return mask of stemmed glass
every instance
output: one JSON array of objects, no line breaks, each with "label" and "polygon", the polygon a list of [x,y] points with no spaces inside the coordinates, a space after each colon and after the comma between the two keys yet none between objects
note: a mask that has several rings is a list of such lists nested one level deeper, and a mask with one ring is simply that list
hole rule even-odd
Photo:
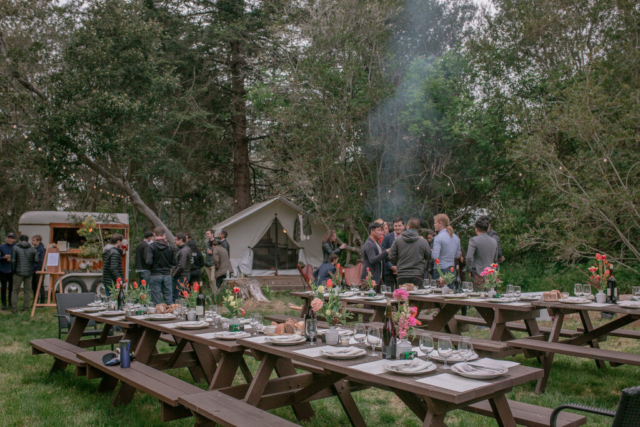
[{"label": "stemmed glass", "polygon": [[94,297],[94,303],[97,305],[102,303],[102,299],[100,294],[98,293],[96,293]]},{"label": "stemmed glass", "polygon": [[256,317],[257,313],[251,313],[250,316],[250,324],[253,330],[252,336],[253,335],[258,335],[257,330],[257,326]]},{"label": "stemmed glass", "polygon": [[582,296],[582,284],[580,284],[576,283],[575,285],[574,283],[574,293],[578,298]]},{"label": "stemmed glass", "polygon": [[469,295],[473,292],[473,284],[474,283],[466,281],[468,282],[463,282],[463,291]]},{"label": "stemmed glass", "polygon": [[420,338],[419,347],[422,352],[426,354],[426,360],[429,361],[430,355],[432,351],[433,353],[434,347],[434,343],[432,335],[429,333],[425,333],[421,335],[420,334]]},{"label": "stemmed glass", "polygon": [[366,327],[363,323],[359,323],[355,325],[354,332],[354,337],[355,341],[359,344],[362,344],[366,339]]},{"label": "stemmed glass", "polygon": [[259,331],[262,329],[263,323],[263,318],[262,314],[258,313],[256,313],[254,319],[254,325],[255,335],[259,335]]},{"label": "stemmed glass", "polygon": [[423,279],[423,283],[422,286],[424,287],[422,288],[427,290],[430,289],[430,280],[428,279]]},{"label": "stemmed glass", "polygon": [[591,296],[592,294],[592,289],[590,284],[584,284],[582,288],[583,294],[584,297],[587,298]]},{"label": "stemmed glass", "polygon": [[377,355],[379,354],[375,353],[375,348],[380,342],[380,332],[378,328],[374,327],[369,327],[367,331],[367,342],[371,347],[372,351],[369,356],[379,356]]},{"label": "stemmed glass", "polygon": [[443,369],[446,370],[450,369],[447,364],[447,359],[453,355],[453,348],[452,343],[450,337],[440,337],[438,341],[438,353],[444,360],[444,364]]},{"label": "stemmed glass", "polygon": [[514,286],[514,294],[516,298],[516,302],[517,301],[520,299],[521,293],[521,286]]},{"label": "stemmed glass", "polygon": [[640,286],[634,286],[632,289],[632,298],[639,302],[640,299]]},{"label": "stemmed glass", "polygon": [[513,297],[514,291],[514,285],[507,285],[507,297],[509,298]]},{"label": "stemmed glass", "polygon": [[311,338],[310,339],[309,345],[312,346],[318,345],[316,344],[317,328],[317,320],[315,319],[307,319],[305,324],[306,330],[307,335]]},{"label": "stemmed glass", "polygon": [[462,358],[464,362],[467,362],[469,358],[471,358],[473,354],[473,346],[471,337],[463,336],[460,340],[458,346],[459,353]]}]

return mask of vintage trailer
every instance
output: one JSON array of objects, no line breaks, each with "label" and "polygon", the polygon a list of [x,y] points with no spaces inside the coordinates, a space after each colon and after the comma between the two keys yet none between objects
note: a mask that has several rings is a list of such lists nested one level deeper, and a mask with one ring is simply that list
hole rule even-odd
[{"label": "vintage trailer", "polygon": [[[44,246],[48,248],[55,244],[60,250],[60,270],[66,273],[62,278],[63,292],[68,293],[95,292],[105,294],[101,279],[102,275],[102,249],[108,242],[109,237],[115,233],[123,234],[125,239],[123,250],[123,267],[125,278],[128,278],[129,266],[129,214],[91,213],[87,212],[32,211],[22,215],[19,220],[19,234],[29,236],[30,240],[34,235],[42,236]],[[46,277],[45,290],[48,285],[48,277]],[[88,228],[87,223],[93,225]]]}]

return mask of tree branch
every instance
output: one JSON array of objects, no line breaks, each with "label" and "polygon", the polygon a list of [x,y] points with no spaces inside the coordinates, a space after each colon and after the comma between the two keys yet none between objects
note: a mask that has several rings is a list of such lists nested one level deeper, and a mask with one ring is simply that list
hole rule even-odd
[{"label": "tree branch", "polygon": [[17,69],[15,69],[12,62],[7,53],[7,47],[3,32],[0,30],[0,54],[4,59],[6,64],[10,71],[12,76],[24,87],[30,91],[34,93],[44,101],[48,103],[48,99],[44,92],[40,89],[37,86],[21,76]]}]

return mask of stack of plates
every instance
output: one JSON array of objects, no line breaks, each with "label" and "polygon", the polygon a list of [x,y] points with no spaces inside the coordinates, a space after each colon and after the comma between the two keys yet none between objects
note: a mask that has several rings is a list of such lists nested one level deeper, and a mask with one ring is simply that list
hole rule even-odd
[{"label": "stack of plates", "polygon": [[265,338],[265,342],[276,345],[296,345],[307,342],[305,336],[295,335],[279,335],[277,336],[269,336]]},{"label": "stack of plates", "polygon": [[503,298],[495,298],[490,300],[490,302],[495,303],[513,303],[517,302],[517,299],[515,298],[510,298],[507,297]]},{"label": "stack of plates", "polygon": [[97,314],[100,316],[105,317],[113,317],[123,315],[125,314],[125,312],[121,310],[116,310],[114,311],[103,311]]},{"label": "stack of plates", "polygon": [[209,325],[207,322],[203,321],[184,321],[186,322],[182,322],[176,323],[176,327],[181,329],[192,330],[207,328]]},{"label": "stack of plates", "polygon": [[[462,358],[457,350],[454,350],[452,356],[450,356],[447,360],[448,363],[452,363],[461,362],[465,359]],[[437,361],[444,362],[444,358],[440,356],[437,350],[435,350],[428,356],[432,359]],[[474,352],[472,356],[466,360],[470,361],[474,360],[478,358],[478,355]]]},{"label": "stack of plates", "polygon": [[246,338],[251,336],[251,334],[243,331],[239,331],[231,332],[225,331],[227,332],[218,332],[214,334],[215,339],[230,340],[234,340],[242,338]]},{"label": "stack of plates", "polygon": [[172,313],[166,313],[162,314],[152,314],[148,315],[148,319],[154,321],[158,321],[171,320],[176,319],[176,315]]},{"label": "stack of plates", "polygon": [[416,358],[412,360],[391,362],[385,365],[385,370],[392,373],[403,375],[419,375],[430,372],[437,369],[437,366],[433,363]]},{"label": "stack of plates", "polygon": [[619,301],[618,304],[619,305],[624,308],[640,308],[640,302],[638,301]]},{"label": "stack of plates", "polygon": [[451,367],[452,372],[464,377],[475,379],[492,379],[507,373],[509,369],[498,366],[488,366],[465,363],[457,363]]},{"label": "stack of plates", "polygon": [[98,306],[95,306],[91,307],[83,308],[82,311],[86,313],[94,313],[102,311],[106,307]]},{"label": "stack of plates", "polygon": [[356,358],[365,355],[367,352],[363,349],[355,347],[346,347],[344,348],[335,347],[325,350],[321,350],[320,353],[324,356],[332,359],[336,359],[343,360]]}]

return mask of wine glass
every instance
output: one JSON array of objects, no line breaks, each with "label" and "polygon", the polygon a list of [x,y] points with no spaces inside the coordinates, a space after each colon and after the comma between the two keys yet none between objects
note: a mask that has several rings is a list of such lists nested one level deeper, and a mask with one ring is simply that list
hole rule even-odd
[{"label": "wine glass", "polygon": [[355,325],[354,332],[354,337],[355,341],[359,344],[362,344],[366,339],[366,327],[363,323],[359,323]]},{"label": "wine glass", "polygon": [[516,301],[518,301],[521,295],[521,286],[514,286],[514,294],[516,298]]},{"label": "wine glass", "polygon": [[312,346],[318,345],[316,344],[317,328],[317,320],[315,319],[307,319],[305,324],[306,330],[307,335],[310,337],[310,341],[309,345]]},{"label": "wine glass", "polygon": [[583,296],[586,298],[590,297],[592,294],[592,288],[590,284],[584,284],[582,287]]},{"label": "wine glass", "polygon": [[371,350],[370,356],[379,356],[377,355],[379,354],[375,353],[375,348],[380,342],[380,331],[378,328],[374,327],[369,327],[367,331],[367,343],[371,346],[372,352]]},{"label": "wine glass", "polygon": [[96,293],[94,297],[94,304],[99,305],[97,304],[101,304],[102,300],[101,295],[98,293]]},{"label": "wine glass", "polygon": [[473,356],[473,346],[471,337],[463,336],[460,340],[458,346],[459,353],[465,363],[470,358]]},{"label": "wine glass", "polygon": [[582,284],[580,284],[576,283],[575,285],[574,283],[574,293],[578,298],[582,296]]},{"label": "wine glass", "polygon": [[513,297],[514,289],[514,285],[507,285],[507,297],[509,298]]},{"label": "wine glass", "polygon": [[[262,329],[263,323],[263,318],[262,314],[258,313],[255,313],[254,318],[254,326],[255,335],[259,335],[259,331]],[[298,334],[301,335],[301,333]]]},{"label": "wine glass", "polygon": [[444,364],[443,369],[447,370],[450,369],[447,364],[447,359],[453,355],[453,348],[452,343],[450,337],[440,337],[438,341],[438,353],[444,360]]},{"label": "wine glass", "polygon": [[428,290],[430,287],[430,280],[428,279],[424,279],[422,284],[423,288],[424,289]]},{"label": "wine glass", "polygon": [[636,301],[640,300],[640,286],[634,286],[632,289],[632,298],[636,300]]},{"label": "wine glass", "polygon": [[432,351],[433,353],[434,347],[434,343],[432,335],[429,333],[425,333],[421,335],[420,334],[420,338],[419,347],[422,352],[426,354],[426,360],[429,361],[430,355]]},{"label": "wine glass", "polygon": [[250,316],[250,326],[252,327],[253,331],[252,335],[257,335],[256,318],[255,318],[257,313],[251,313]]}]

